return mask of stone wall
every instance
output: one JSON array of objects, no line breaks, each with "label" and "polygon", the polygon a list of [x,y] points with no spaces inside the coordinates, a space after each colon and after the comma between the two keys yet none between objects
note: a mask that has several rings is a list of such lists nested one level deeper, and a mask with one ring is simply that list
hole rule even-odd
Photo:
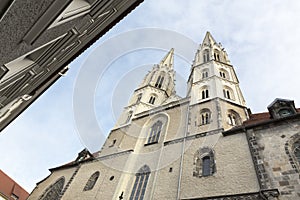
[{"label": "stone wall", "polygon": [[260,158],[260,162],[263,166],[266,172],[267,176],[266,178],[260,177],[262,181],[267,181],[267,186],[270,188],[278,188],[281,194],[279,199],[300,199],[300,181],[299,172],[297,167],[299,166],[292,157],[290,142],[296,134],[299,134],[300,122],[298,121],[283,121],[276,124],[268,125],[257,128],[253,130],[252,135],[256,137],[257,144],[259,152],[258,155]]},{"label": "stone wall", "polygon": [[[245,134],[238,134],[225,137],[220,133],[213,135],[191,139],[187,142],[184,156],[182,180],[180,191],[181,191],[181,198],[185,199],[224,195],[238,194],[243,193],[257,192],[259,188],[254,168]],[[213,149],[215,156],[216,168],[216,172],[210,176],[202,177],[197,177],[193,176],[194,160],[194,155],[196,151],[203,147],[209,147]]]}]

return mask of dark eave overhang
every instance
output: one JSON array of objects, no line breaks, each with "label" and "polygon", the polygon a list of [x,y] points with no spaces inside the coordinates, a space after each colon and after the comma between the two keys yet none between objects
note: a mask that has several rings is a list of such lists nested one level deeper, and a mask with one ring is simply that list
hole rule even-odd
[{"label": "dark eave overhang", "polygon": [[[119,12],[116,16],[109,19],[103,24],[95,29],[93,31],[86,40],[82,42],[77,48],[72,50],[69,54],[64,60],[57,64],[56,68],[57,70],[48,75],[46,79],[33,91],[34,95],[28,100],[24,102],[5,119],[0,123],[0,132],[6,127],[27,108],[42,94],[54,83],[60,78],[59,72],[65,68],[68,64],[76,58],[108,31],[128,14],[138,6],[144,0],[131,0],[126,3],[129,5]],[[116,0],[117,3],[123,4],[121,0]]]}]

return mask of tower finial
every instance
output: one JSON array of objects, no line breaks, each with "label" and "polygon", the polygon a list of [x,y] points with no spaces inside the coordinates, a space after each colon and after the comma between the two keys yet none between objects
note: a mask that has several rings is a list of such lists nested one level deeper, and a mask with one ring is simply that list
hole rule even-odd
[{"label": "tower finial", "polygon": [[174,48],[171,48],[171,49],[161,61],[160,64],[160,66],[167,66],[171,68],[173,67],[174,59]]},{"label": "tower finial", "polygon": [[216,40],[215,40],[209,31],[207,31],[203,41],[202,44],[203,45],[204,44],[208,45],[212,45],[216,44]]}]

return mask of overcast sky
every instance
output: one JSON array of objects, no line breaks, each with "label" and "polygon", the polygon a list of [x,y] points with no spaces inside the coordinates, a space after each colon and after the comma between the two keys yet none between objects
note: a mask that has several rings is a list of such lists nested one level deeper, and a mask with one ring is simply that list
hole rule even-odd
[{"label": "overcast sky", "polygon": [[[101,63],[101,60],[95,61],[95,57],[102,57],[96,54],[104,49],[107,53],[117,51],[115,46],[105,46],[106,41],[111,41],[116,36],[128,31],[152,27],[160,29],[166,29],[184,36],[200,44],[205,36],[206,31],[210,31],[217,42],[221,42],[226,50],[239,78],[241,88],[248,106],[254,112],[264,112],[269,104],[276,98],[285,98],[295,100],[295,105],[299,107],[300,94],[298,90],[298,77],[300,70],[298,63],[300,52],[298,45],[300,41],[300,0],[294,0],[249,0],[245,1],[237,0],[189,0],[185,1],[175,0],[146,0],[78,58],[70,64],[70,69],[67,75],[58,81],[0,134],[0,150],[1,154],[0,168],[31,193],[35,185],[49,174],[48,169],[72,161],[83,148],[87,147],[92,151],[99,150],[104,140],[102,136],[98,141],[79,130],[74,113],[73,94],[78,88],[73,89],[82,71],[79,70],[95,63]],[[118,58],[114,58],[103,74],[99,75],[94,96],[95,115],[102,134],[107,135],[122,109],[127,103],[134,88],[136,88],[147,71],[151,69],[152,64],[158,63],[167,51],[159,47],[155,49],[142,49],[127,53]],[[175,64],[178,95],[185,96],[185,84],[192,60],[187,60],[178,54],[175,58]],[[156,39],[163,42],[164,36]],[[80,109],[86,109],[83,103]],[[95,129],[91,129],[86,132],[91,133]],[[140,36],[138,40],[144,40]]]}]

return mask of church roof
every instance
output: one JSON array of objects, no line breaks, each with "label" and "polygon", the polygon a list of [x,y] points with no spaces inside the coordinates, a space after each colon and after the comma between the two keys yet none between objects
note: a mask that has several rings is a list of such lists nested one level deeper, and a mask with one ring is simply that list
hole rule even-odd
[{"label": "church roof", "polygon": [[163,102],[163,105],[176,101],[181,100],[179,99],[183,99],[181,97],[175,94],[172,95],[167,99]]},{"label": "church roof", "polygon": [[233,134],[237,131],[239,131],[245,129],[251,128],[275,122],[293,118],[300,117],[300,108],[298,108],[296,109],[297,113],[296,114],[277,119],[273,119],[270,114],[269,112],[264,112],[252,114],[253,113],[249,114],[249,119],[243,122],[243,124],[239,126],[234,127],[231,129],[227,131],[224,131],[223,134],[224,136]]}]

